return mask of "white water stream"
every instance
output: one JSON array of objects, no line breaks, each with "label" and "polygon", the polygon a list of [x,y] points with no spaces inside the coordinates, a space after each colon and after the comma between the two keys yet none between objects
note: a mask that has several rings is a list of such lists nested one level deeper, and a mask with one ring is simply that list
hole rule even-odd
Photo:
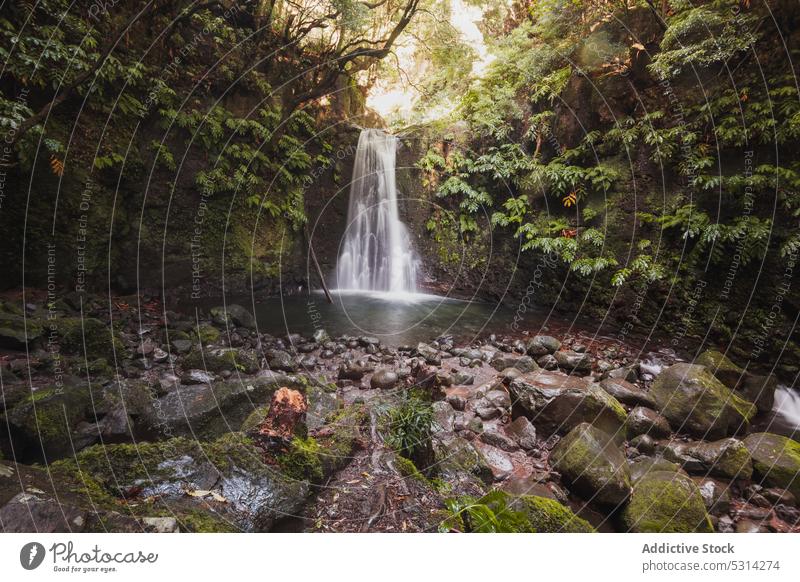
[{"label": "white water stream", "polygon": [[353,172],[348,211],[348,221],[343,245],[337,262],[337,285],[340,290],[377,291],[396,293],[415,293],[418,262],[407,229],[399,218],[395,172],[397,141],[395,137],[376,129],[365,129],[360,133]]}]

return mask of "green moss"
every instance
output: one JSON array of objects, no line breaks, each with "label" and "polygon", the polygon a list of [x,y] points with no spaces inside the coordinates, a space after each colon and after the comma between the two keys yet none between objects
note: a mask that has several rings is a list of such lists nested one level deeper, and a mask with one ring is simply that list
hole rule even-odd
[{"label": "green moss", "polygon": [[182,530],[193,533],[235,533],[239,531],[234,525],[223,519],[209,512],[192,510],[181,512],[176,516],[180,525]]},{"label": "green moss", "polygon": [[745,438],[744,443],[752,456],[754,472],[759,481],[767,485],[787,489],[800,499],[800,443],[782,436],[769,433],[754,433]]},{"label": "green moss", "polygon": [[66,352],[78,354],[85,354],[90,359],[105,358],[112,361],[116,353],[117,359],[126,353],[124,346],[113,327],[95,318],[74,318],[64,317],[53,321],[60,340],[61,348]]},{"label": "green moss", "polygon": [[395,456],[394,463],[399,473],[403,476],[413,480],[423,485],[434,488],[434,486],[417,468],[415,464],[409,459],[400,455]]},{"label": "green moss", "polygon": [[323,477],[323,467],[320,457],[321,450],[319,444],[313,437],[305,437],[307,438],[294,437],[290,445],[289,450],[279,456],[278,461],[279,465],[284,473],[290,477],[299,480],[320,481]]},{"label": "green moss", "polygon": [[245,433],[256,429],[262,424],[268,413],[269,409],[269,405],[265,405],[257,408],[249,414],[240,427],[240,431]]},{"label": "green moss", "polygon": [[657,471],[643,476],[634,487],[630,502],[623,512],[623,522],[629,531],[644,533],[669,533],[714,532],[699,489],[688,477],[679,473]]},{"label": "green moss", "polygon": [[524,508],[524,512],[531,524],[533,533],[557,533],[561,532],[572,533],[584,533],[593,532],[594,528],[585,520],[577,516],[568,508],[554,500],[536,496],[523,496],[517,499]]},{"label": "green moss", "polygon": [[210,325],[204,324],[193,330],[192,334],[203,346],[216,343],[220,337],[220,331],[215,327]]},{"label": "green moss", "polygon": [[325,475],[337,470],[349,462],[361,428],[368,418],[368,414],[364,405],[358,404],[330,413],[326,419],[326,424],[331,430],[318,435],[317,440],[320,447],[319,455]]}]

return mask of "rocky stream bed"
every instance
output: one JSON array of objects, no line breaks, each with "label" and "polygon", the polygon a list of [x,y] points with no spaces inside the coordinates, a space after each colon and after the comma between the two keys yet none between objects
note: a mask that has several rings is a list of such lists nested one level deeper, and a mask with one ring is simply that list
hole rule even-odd
[{"label": "rocky stream bed", "polygon": [[[7,532],[114,531],[505,531],[503,516],[513,518],[513,531],[758,532],[800,531],[800,442],[768,431],[777,378],[743,370],[717,351],[705,351],[688,364],[667,351],[655,364],[621,345],[529,333],[515,338],[490,336],[463,346],[444,336],[409,346],[388,347],[374,337],[331,337],[321,328],[309,336],[273,337],[256,331],[256,320],[243,306],[231,305],[191,317],[163,310],[159,302],[144,297],[139,306],[121,299],[28,304],[23,311],[11,300],[0,305],[0,342],[2,346],[0,417],[0,528]],[[498,523],[478,523],[475,508],[485,509]]]}]

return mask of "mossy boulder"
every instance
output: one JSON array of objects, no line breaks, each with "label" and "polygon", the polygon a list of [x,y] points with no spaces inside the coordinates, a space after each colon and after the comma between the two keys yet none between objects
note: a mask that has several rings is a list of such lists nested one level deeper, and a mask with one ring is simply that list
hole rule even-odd
[{"label": "mossy boulder", "polygon": [[50,460],[59,458],[87,446],[96,440],[97,436],[90,433],[78,433],[77,428],[81,422],[95,421],[89,387],[77,381],[73,382],[66,382],[64,386],[43,388],[30,393],[3,415],[2,429],[9,431],[17,460]]},{"label": "mossy boulder", "polygon": [[125,348],[114,328],[98,319],[89,317],[79,318],[63,317],[52,321],[57,332],[62,350],[68,353],[83,355],[90,359],[104,358],[109,361],[114,361],[115,357],[120,360],[125,354]]},{"label": "mossy boulder", "polygon": [[325,425],[316,431],[314,435],[318,448],[318,453],[324,475],[329,475],[345,466],[351,461],[353,453],[357,445],[362,429],[368,418],[368,414],[364,405],[353,405],[331,413],[327,416]]},{"label": "mossy boulder", "polygon": [[552,466],[561,473],[562,477],[569,487],[585,498],[602,505],[614,507],[624,503],[631,491],[630,475],[625,457],[610,435],[587,423],[583,423],[572,430],[561,440],[551,452],[550,459]]},{"label": "mossy boulder", "polygon": [[707,350],[700,354],[694,361],[695,364],[705,366],[711,374],[712,374],[726,386],[733,391],[744,375],[744,370],[732,362],[730,359],[720,352],[715,350]]},{"label": "mossy boulder", "polygon": [[624,437],[622,430],[627,414],[622,405],[598,385],[586,379],[545,371],[540,371],[519,376],[509,384],[514,407],[515,416],[523,415],[530,419],[533,424],[547,434],[565,434],[580,424],[586,422],[598,427],[616,438]]},{"label": "mossy boulder", "polygon": [[719,439],[745,429],[756,412],[756,407],[738,396],[724,385],[703,366],[683,363],[677,363],[664,370],[656,379],[650,391],[662,413],[675,431],[688,433],[702,438]]},{"label": "mossy boulder", "polygon": [[476,511],[465,510],[455,516],[451,516],[442,523],[448,528],[461,531],[482,532],[545,533],[587,533],[595,531],[588,522],[574,514],[571,510],[553,499],[532,495],[513,495],[503,490],[495,490],[477,499],[468,498],[468,502]]},{"label": "mossy boulder", "polygon": [[470,442],[463,438],[452,434],[444,434],[437,438],[433,439],[434,459],[434,469],[444,480],[468,486],[476,478],[486,484],[491,484],[494,480],[493,474],[487,463]]},{"label": "mossy boulder", "polygon": [[256,319],[247,309],[240,305],[236,304],[228,304],[230,305],[211,308],[210,314],[215,324],[225,326],[230,324],[251,329],[256,329]]},{"label": "mossy boulder", "polygon": [[206,442],[177,438],[151,443],[89,447],[73,458],[55,463],[56,470],[91,478],[102,494],[121,499],[157,497],[166,508],[178,508],[183,514],[192,509],[199,516],[225,518],[242,531],[269,531],[276,521],[287,515],[296,515],[305,503],[309,490],[306,481],[293,479],[274,466],[265,463],[261,452],[248,437],[240,433],[231,433],[214,441]]},{"label": "mossy boulder", "polygon": [[635,483],[630,501],[622,513],[622,522],[627,531],[643,533],[684,533],[697,532],[710,533],[714,531],[701,493],[694,482],[682,473],[670,471],[653,471],[645,474]]},{"label": "mossy boulder", "polygon": [[655,457],[641,456],[631,460],[628,464],[631,478],[631,482],[635,485],[637,482],[651,473],[660,472],[677,472],[684,473],[680,465],[670,461],[661,457]]},{"label": "mossy boulder", "polygon": [[235,378],[226,381],[191,385],[179,385],[164,396],[152,402],[143,413],[143,421],[150,429],[163,436],[177,436],[197,434],[207,438],[215,437],[242,426],[243,422],[253,410],[253,406],[268,401],[271,395],[281,386],[291,385],[290,379],[280,374]]},{"label": "mossy boulder", "polygon": [[782,436],[770,433],[753,433],[743,440],[752,457],[755,477],[761,483],[770,487],[777,487],[790,491],[795,497],[800,499],[800,443]]},{"label": "mossy boulder", "polygon": [[204,346],[207,346],[218,342],[221,334],[218,328],[211,325],[204,324],[192,329],[192,337]]},{"label": "mossy boulder", "polygon": [[241,372],[251,374],[259,370],[259,359],[254,351],[232,348],[208,349],[202,350],[198,348],[192,351],[183,358],[182,365],[184,369],[198,369],[218,373],[227,370],[231,372]]},{"label": "mossy boulder", "polygon": [[44,334],[45,328],[42,321],[30,318],[25,319],[21,315],[3,312],[0,312],[0,347],[17,350],[23,349],[27,346],[32,345]]},{"label": "mossy boulder", "polygon": [[753,469],[750,453],[742,441],[732,438],[726,438],[712,442],[689,442],[671,441],[660,444],[658,448],[666,458],[680,464],[689,472],[715,476],[727,479],[751,479]]},{"label": "mossy boulder", "polygon": [[513,499],[511,503],[511,508],[517,508],[524,513],[531,525],[531,533],[587,533],[594,532],[594,528],[587,521],[576,515],[569,508],[554,500],[544,497],[524,495]]}]

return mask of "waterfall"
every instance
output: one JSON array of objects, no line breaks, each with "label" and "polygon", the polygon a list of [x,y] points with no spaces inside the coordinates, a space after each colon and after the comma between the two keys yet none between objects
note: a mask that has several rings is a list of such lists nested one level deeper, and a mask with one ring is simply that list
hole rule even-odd
[{"label": "waterfall", "polygon": [[416,291],[416,279],[417,261],[408,231],[399,218],[395,173],[395,164],[397,141],[395,137],[376,129],[363,129],[359,137],[351,184],[347,226],[343,244],[337,265],[337,287],[346,290],[404,292],[412,293]]},{"label": "waterfall", "polygon": [[800,430],[800,393],[786,386],[779,386],[775,393],[775,399],[773,408],[773,412],[784,420],[788,425]]}]

